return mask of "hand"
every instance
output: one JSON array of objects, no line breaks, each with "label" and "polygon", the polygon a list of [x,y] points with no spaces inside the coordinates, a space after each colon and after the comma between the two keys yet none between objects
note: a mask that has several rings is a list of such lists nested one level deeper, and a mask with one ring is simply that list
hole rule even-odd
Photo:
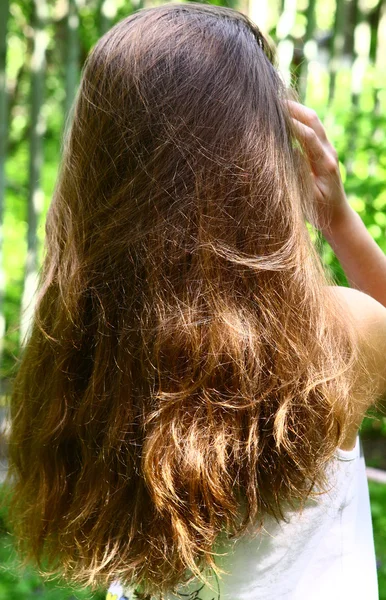
[{"label": "hand", "polygon": [[312,176],[314,181],[315,197],[314,195],[317,222],[312,224],[322,231],[345,216],[351,209],[346,196],[340,174],[337,152],[327,138],[325,130],[315,111],[289,99],[287,103],[299,141],[303,147],[309,160]]}]

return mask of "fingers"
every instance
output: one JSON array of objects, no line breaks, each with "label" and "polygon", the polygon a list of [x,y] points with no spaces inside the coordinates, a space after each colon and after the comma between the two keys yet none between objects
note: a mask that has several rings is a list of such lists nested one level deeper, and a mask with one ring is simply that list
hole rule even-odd
[{"label": "fingers", "polygon": [[313,110],[301,104],[294,101],[288,100],[287,102],[291,115],[300,122],[306,126],[314,130],[318,137],[323,141],[327,140],[326,132],[316,112]]},{"label": "fingers", "polygon": [[313,169],[316,175],[325,173],[324,172],[322,161],[325,154],[325,150],[322,143],[313,129],[307,126],[293,118],[292,118],[294,126],[297,132],[299,138],[303,145],[312,164]]},{"label": "fingers", "polygon": [[335,149],[328,140],[325,130],[316,113],[311,109],[293,101],[287,101],[294,126],[299,139],[302,143],[309,157],[315,175],[323,175],[327,173],[335,173],[338,163],[338,157]]}]

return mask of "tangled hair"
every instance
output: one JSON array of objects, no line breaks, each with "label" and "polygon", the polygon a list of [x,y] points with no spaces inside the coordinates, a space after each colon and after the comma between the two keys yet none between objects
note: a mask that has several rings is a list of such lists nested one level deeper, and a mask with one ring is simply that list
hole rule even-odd
[{"label": "tangled hair", "polygon": [[315,221],[309,164],[297,141],[285,100],[293,96],[276,71],[274,51],[250,18],[230,8],[186,2],[141,9],[118,23],[99,40],[86,61],[64,144],[60,170],[46,224],[46,250],[32,331],[12,387],[8,484],[13,492],[9,516],[18,544],[18,551],[39,566],[42,574],[60,571],[67,580],[95,587],[108,584],[112,578],[140,586],[144,594],[161,595],[172,589],[190,572],[200,578],[204,568],[216,568],[213,547],[220,531],[232,537],[241,535],[250,523],[260,527],[266,514],[283,519],[282,502],[309,499],[315,483],[326,489],[326,465],[346,435],[353,418],[352,394],[358,357],[356,334],[327,287],[334,281],[322,264],[306,223]]}]

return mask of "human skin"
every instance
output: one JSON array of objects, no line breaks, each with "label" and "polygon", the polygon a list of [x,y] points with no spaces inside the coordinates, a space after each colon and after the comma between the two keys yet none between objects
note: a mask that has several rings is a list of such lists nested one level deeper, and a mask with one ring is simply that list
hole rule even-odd
[{"label": "human skin", "polygon": [[345,273],[350,286],[370,296],[386,307],[386,256],[368,232],[361,218],[350,205],[347,199],[340,173],[338,157],[335,149],[329,141],[324,128],[315,111],[294,101],[288,101],[292,118],[310,162],[315,186],[315,194],[314,198],[317,206],[319,229],[334,251]]}]

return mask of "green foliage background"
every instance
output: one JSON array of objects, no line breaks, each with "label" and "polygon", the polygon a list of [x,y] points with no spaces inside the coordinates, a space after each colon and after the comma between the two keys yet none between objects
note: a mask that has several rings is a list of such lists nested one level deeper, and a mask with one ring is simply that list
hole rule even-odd
[{"label": "green foliage background", "polygon": [[[382,249],[386,253],[386,77],[371,57],[371,48],[366,46],[366,37],[357,26],[370,15],[378,0],[362,0],[359,4],[359,20],[356,24],[356,45],[352,52],[351,61],[340,61],[333,101],[329,103],[328,92],[331,73],[330,66],[324,68],[322,55],[317,54],[309,62],[307,93],[302,101],[317,111],[339,155],[342,175],[349,201],[362,218],[368,230]],[[11,14],[8,26],[7,79],[11,88],[8,135],[8,150],[5,168],[7,185],[4,219],[5,314],[6,322],[5,352],[0,367],[0,381],[10,377],[20,350],[19,334],[20,304],[23,290],[26,255],[29,142],[30,128],[30,79],[32,0],[13,0],[11,4]],[[44,103],[42,110],[44,161],[40,182],[42,192],[38,198],[41,205],[38,233],[40,261],[43,253],[45,215],[52,195],[61,154],[61,143],[64,124],[66,35],[65,31],[66,7],[64,0],[47,0],[51,17],[45,29],[48,40]],[[0,600],[43,598],[47,600],[101,599],[103,595],[60,588],[54,583],[43,583],[34,572],[20,573],[16,567],[11,539],[2,514],[0,521]],[[89,51],[105,29],[143,5],[121,0],[79,0],[79,57],[81,66]],[[377,556],[379,565],[380,599],[386,600],[386,486],[370,483],[370,489]],[[333,0],[316,0],[315,40],[331,34],[337,6]],[[296,19],[286,35],[296,46],[301,44],[306,32],[309,5],[307,0],[298,0]],[[275,43],[281,39],[276,26],[286,4],[280,0],[268,3],[269,13],[266,27]],[[330,247],[325,243],[321,251],[323,259],[333,273],[338,284],[347,285],[345,276]],[[362,429],[364,433],[386,435],[386,419],[379,416],[376,420],[366,420]],[[225,4],[246,12],[247,4],[219,2],[213,4]],[[292,65],[292,74],[295,79],[299,68]],[[367,51],[367,62],[357,62]],[[359,68],[362,63],[365,67],[362,76]]]}]

